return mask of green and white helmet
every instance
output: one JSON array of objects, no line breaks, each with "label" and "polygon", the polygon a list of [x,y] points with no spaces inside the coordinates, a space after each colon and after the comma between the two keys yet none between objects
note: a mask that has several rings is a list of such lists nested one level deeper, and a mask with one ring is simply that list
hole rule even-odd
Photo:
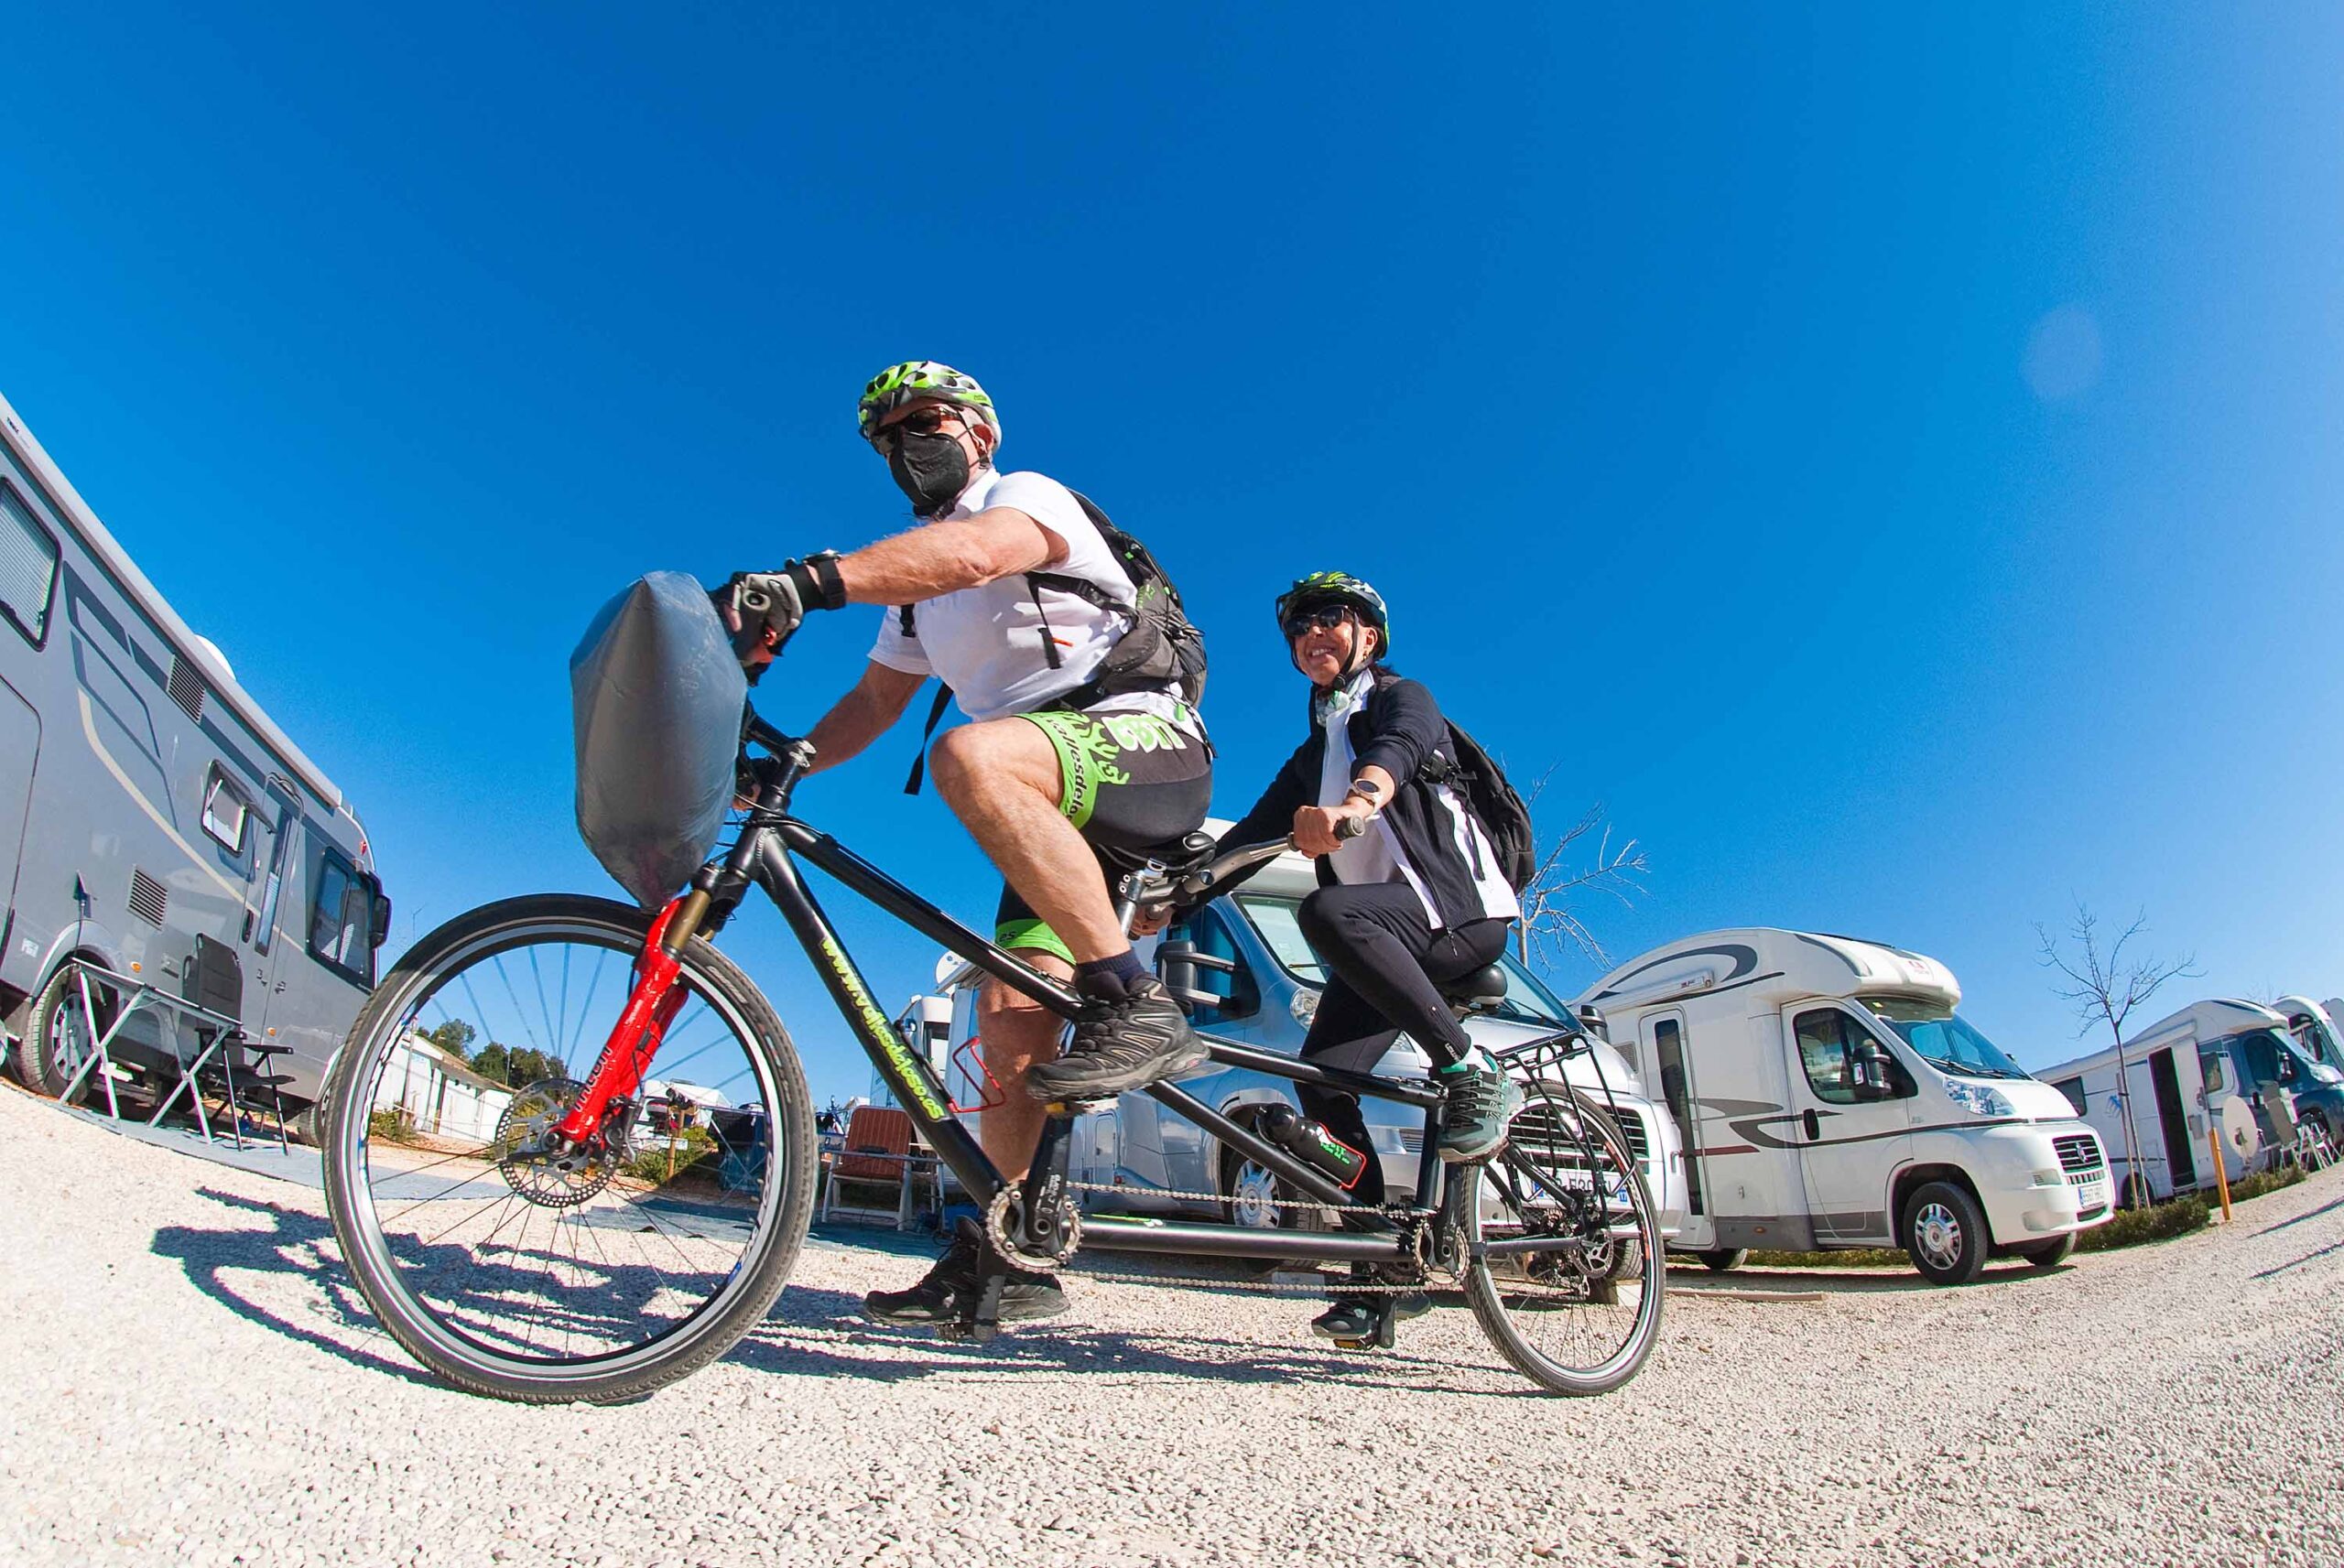
[{"label": "green and white helmet", "polygon": [[1370,583],[1345,572],[1331,570],[1312,573],[1299,579],[1276,601],[1275,615],[1282,635],[1293,614],[1330,604],[1345,604],[1355,610],[1362,622],[1379,633],[1378,658],[1388,656],[1393,640],[1386,604]]},{"label": "green and white helmet", "polygon": [[905,406],[922,399],[942,399],[971,411],[993,428],[997,447],[1002,432],[1001,420],[991,398],[972,377],[939,362],[923,361],[894,364],[873,378],[862,392],[858,412],[858,433],[867,440],[880,421]]}]

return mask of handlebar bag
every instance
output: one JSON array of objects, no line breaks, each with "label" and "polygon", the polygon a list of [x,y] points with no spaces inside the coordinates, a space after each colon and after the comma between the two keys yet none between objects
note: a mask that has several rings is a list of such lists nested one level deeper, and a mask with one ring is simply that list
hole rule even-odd
[{"label": "handlebar bag", "polygon": [[602,607],[571,657],[577,821],[582,839],[602,867],[642,905],[655,908],[678,892],[714,849],[732,797],[748,685],[706,590],[688,574],[657,571],[643,578]]}]

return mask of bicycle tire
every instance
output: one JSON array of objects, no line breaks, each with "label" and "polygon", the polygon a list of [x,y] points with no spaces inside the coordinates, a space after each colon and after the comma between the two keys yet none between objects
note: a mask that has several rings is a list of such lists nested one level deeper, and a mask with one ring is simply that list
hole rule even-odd
[{"label": "bicycle tire", "polygon": [[376,1072],[439,973],[460,974],[470,957],[537,933],[566,931],[639,950],[653,914],[632,905],[582,895],[544,893],[501,901],[458,916],[424,937],[387,976],[362,1010],[329,1073],[320,1096],[325,1195],[342,1259],[383,1327],[411,1355],[445,1381],[471,1392],[523,1403],[619,1402],[638,1400],[721,1357],[765,1315],[787,1281],[810,1225],[813,1202],[813,1111],[802,1068],[786,1030],[753,981],[705,939],[694,938],[682,956],[684,979],[703,997],[721,1000],[750,1031],[744,1044],[763,1054],[781,1167],[776,1195],[721,1292],[670,1333],[622,1354],[571,1362],[505,1355],[454,1331],[421,1304],[400,1279],[375,1213],[364,1163]]},{"label": "bicycle tire", "polygon": [[[1666,1275],[1655,1207],[1630,1145],[1612,1119],[1583,1091],[1567,1090],[1573,1111],[1602,1147],[1602,1155],[1623,1175],[1640,1267],[1637,1306],[1630,1332],[1619,1348],[1590,1366],[1568,1365],[1531,1343],[1514,1320],[1505,1304],[1506,1286],[1493,1273],[1487,1256],[1474,1256],[1484,1238],[1481,1199],[1481,1166],[1473,1166],[1474,1179],[1457,1181],[1449,1190],[1469,1259],[1463,1272],[1466,1299],[1481,1327],[1509,1365],[1549,1392],[1570,1397],[1590,1397],[1611,1392],[1633,1379],[1648,1357],[1660,1329]],[[1567,1092],[1558,1085],[1533,1085],[1525,1103],[1525,1112]],[[1628,1275],[1624,1256],[1599,1273],[1607,1286]]]}]

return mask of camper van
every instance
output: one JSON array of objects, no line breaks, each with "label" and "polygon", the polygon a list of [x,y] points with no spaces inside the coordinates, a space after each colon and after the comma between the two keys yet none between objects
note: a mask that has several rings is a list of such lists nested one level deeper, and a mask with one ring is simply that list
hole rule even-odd
[{"label": "camper van", "polygon": [[2340,1003],[2337,998],[2321,1004],[2303,996],[2292,995],[2280,997],[2270,1006],[2283,1017],[2305,1055],[2344,1072],[2344,1042],[2340,1042],[2334,1022]]},{"label": "camper van", "polygon": [[[1291,851],[1138,949],[1188,1005],[1199,1033],[1287,1054],[1298,1053],[1323,985],[1324,971],[1296,921],[1299,903],[1318,884],[1312,860]],[[1228,1150],[1144,1093],[1134,1092],[1077,1119],[1069,1170],[1088,1206],[1131,1213],[1194,1214],[1265,1228],[1317,1225],[1320,1216],[1278,1206],[1293,1195],[1272,1173]],[[1676,1128],[1650,1101],[1629,1062],[1599,1039],[1567,1068],[1573,1084],[1616,1105],[1622,1131],[1644,1173],[1666,1237],[1683,1220],[1684,1184]],[[1563,1003],[1509,952],[1501,961],[1507,994],[1497,1011],[1466,1020],[1467,1033],[1493,1052],[1553,1034],[1571,1022]],[[1184,1090],[1242,1124],[1253,1126],[1275,1105],[1301,1109],[1291,1081],[1245,1068],[1210,1064],[1179,1080]],[[977,972],[953,958],[958,972],[939,975],[951,1001],[950,1089],[957,1103],[978,1106],[998,1092],[982,1081],[978,1052],[965,1047],[976,1030]],[[1387,1185],[1413,1191],[1425,1127],[1421,1108],[1369,1098],[1362,1108]],[[1404,1033],[1375,1069],[1382,1076],[1422,1079],[1431,1069],[1431,1058]],[[1213,819],[1207,831],[1224,833],[1230,824]]]},{"label": "camper van", "polygon": [[1934,1282],[1968,1283],[1994,1254],[2020,1257],[2046,1269],[2067,1257],[2078,1232],[2109,1217],[2112,1195],[2100,1140],[2056,1091],[2032,1077],[1956,1011],[1960,988],[1946,967],[1917,953],[1845,936],[1749,927],[1683,938],[1619,967],[1580,998],[1663,1098],[1684,1137],[1687,1217],[1674,1245],[1719,1270],[1735,1267],[1749,1249],[1803,1250],[1895,1245]]},{"label": "camper van", "polygon": [[2284,1139],[2267,1101],[2275,1095],[2285,1102],[2288,1116],[2332,1133],[2344,1128],[2344,1073],[2320,1060],[2299,1042],[2281,1012],[2250,1000],[2214,999],[2196,1002],[2138,1032],[2122,1045],[2123,1082],[2119,1082],[2119,1052],[2112,1047],[2045,1069],[2038,1075],[2062,1093],[2098,1130],[2118,1171],[2120,1201],[2128,1205],[2165,1199],[2214,1184],[2213,1145],[2219,1144],[2225,1177],[2234,1180],[2259,1163],[2267,1146]]},{"label": "camper van", "polygon": [[[67,1086],[89,1044],[66,962],[80,957],[126,979],[94,996],[103,1016],[135,985],[197,1000],[238,1017],[248,1036],[288,1048],[276,1061],[289,1110],[313,1104],[328,1063],[371,986],[389,914],[364,830],[340,790],[240,687],[220,651],[182,622],[70,484],[5,401],[0,400],[0,1003],[19,1077],[53,1094]],[[190,1023],[157,1008],[136,1008],[122,1026],[115,1060],[176,1081],[173,1059],[194,1054]]]}]

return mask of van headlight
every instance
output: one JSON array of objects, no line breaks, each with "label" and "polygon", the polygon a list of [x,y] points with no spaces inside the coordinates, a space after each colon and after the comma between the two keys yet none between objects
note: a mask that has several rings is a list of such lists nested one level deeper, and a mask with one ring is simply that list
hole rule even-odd
[{"label": "van headlight", "polygon": [[1947,1078],[1945,1082],[1948,1095],[1955,1104],[1980,1117],[1993,1118],[2011,1118],[2016,1114],[2013,1103],[2000,1091],[1984,1084],[1956,1078]]}]

